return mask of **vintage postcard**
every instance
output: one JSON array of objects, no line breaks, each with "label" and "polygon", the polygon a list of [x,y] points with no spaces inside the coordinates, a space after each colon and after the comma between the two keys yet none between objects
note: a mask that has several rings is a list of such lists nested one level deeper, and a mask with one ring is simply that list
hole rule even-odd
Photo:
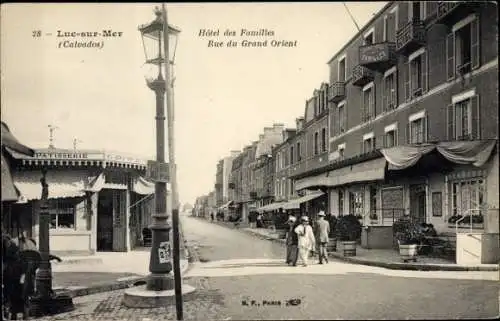
[{"label": "vintage postcard", "polygon": [[0,47],[2,146],[2,319],[69,320],[175,320],[428,319],[490,319],[499,318],[499,264],[498,13],[496,2],[448,1],[345,2],[157,3],[5,3],[1,5]]}]

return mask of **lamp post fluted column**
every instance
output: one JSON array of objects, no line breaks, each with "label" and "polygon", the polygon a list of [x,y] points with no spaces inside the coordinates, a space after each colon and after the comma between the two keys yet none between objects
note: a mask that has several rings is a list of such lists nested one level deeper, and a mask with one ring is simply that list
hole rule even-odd
[{"label": "lamp post fluted column", "polygon": [[[150,228],[152,231],[152,243],[149,268],[150,274],[147,281],[147,290],[160,291],[174,288],[173,278],[169,275],[172,269],[171,261],[160,262],[160,249],[169,243],[169,235],[171,228],[168,223],[167,200],[167,183],[158,181],[155,184],[155,210],[152,216],[152,224]],[[149,88],[155,92],[156,100],[156,159],[160,163],[165,163],[165,83],[160,71],[157,78],[148,84]]]},{"label": "lamp post fluted column", "polygon": [[39,208],[39,219],[38,238],[41,261],[36,276],[36,287],[38,296],[45,298],[50,297],[52,288],[52,276],[51,265],[49,257],[50,250],[49,239],[49,224],[50,217],[48,203],[48,185],[46,181],[47,170],[43,168],[42,173],[43,177],[39,180],[42,186],[42,193]]}]

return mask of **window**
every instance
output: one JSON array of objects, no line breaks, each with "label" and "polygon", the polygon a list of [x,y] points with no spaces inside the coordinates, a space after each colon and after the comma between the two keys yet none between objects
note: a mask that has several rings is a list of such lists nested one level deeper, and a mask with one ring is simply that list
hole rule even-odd
[{"label": "window", "polygon": [[346,130],[346,119],[345,108],[345,104],[339,104],[337,110],[338,108],[338,129],[339,133],[344,133]]},{"label": "window", "polygon": [[409,17],[409,21],[414,20],[421,21],[425,20],[426,16],[426,5],[425,1],[410,1],[409,3],[408,1]]},{"label": "window", "polygon": [[460,100],[456,100],[455,103],[448,106],[448,140],[459,140],[480,139],[479,108],[479,99],[474,90],[469,92]]},{"label": "window", "polygon": [[452,31],[447,37],[447,75],[449,80],[454,78],[456,73],[463,75],[479,67],[480,63],[480,44],[479,21],[478,17],[475,15],[471,15],[453,26]]},{"label": "window", "polygon": [[485,204],[484,202],[485,188],[483,178],[475,178],[464,180],[454,181],[450,182],[451,186],[451,207],[452,215],[476,215],[481,214]]},{"label": "window", "polygon": [[300,142],[297,142],[296,146],[297,160],[297,161],[301,161],[301,146]]},{"label": "window", "polygon": [[393,129],[386,132],[384,138],[385,139],[384,143],[384,147],[387,148],[393,147],[397,145],[397,138],[396,131],[397,130]]},{"label": "window", "polygon": [[51,229],[76,229],[75,219],[76,213],[75,215],[77,204],[83,200],[79,199],[73,199],[51,200],[49,202],[50,226]]},{"label": "window", "polygon": [[323,128],[322,131],[321,138],[322,146],[321,150],[322,152],[326,152],[327,150],[327,141],[326,128]]},{"label": "window", "polygon": [[343,190],[339,190],[338,193],[338,214],[339,216],[343,215],[344,211],[344,192]]},{"label": "window", "polygon": [[286,197],[286,179],[284,178],[282,178],[282,182],[281,187],[282,188],[281,193],[282,196]]},{"label": "window", "polygon": [[383,82],[384,87],[383,90],[383,94],[382,98],[383,104],[383,110],[384,112],[395,109],[398,105],[397,100],[397,89],[396,74],[396,70],[397,69],[393,68],[386,73]]},{"label": "window", "polygon": [[341,58],[338,63],[338,81],[341,82],[345,82],[346,78],[347,80],[346,73],[346,58],[345,56]]},{"label": "window", "polygon": [[374,36],[374,28],[371,29],[371,30],[367,32],[364,36],[364,45],[370,45],[374,44],[375,41]]},{"label": "window", "polygon": [[375,148],[375,138],[373,135],[373,133],[368,134],[364,135],[363,140],[363,146],[362,151],[363,153],[367,153],[373,151]]},{"label": "window", "polygon": [[370,218],[376,220],[377,218],[377,188],[373,186],[370,186],[369,190],[370,194]]},{"label": "window", "polygon": [[396,6],[391,12],[384,17],[384,24],[383,37],[384,41],[391,42],[396,42],[397,22],[397,11],[398,7]]},{"label": "window", "polygon": [[293,180],[289,180],[290,192],[290,196],[293,196],[294,194],[294,182]]},{"label": "window", "polygon": [[373,83],[371,83],[366,86],[363,90],[363,116],[362,118],[363,122],[369,121],[375,117],[375,104]]},{"label": "window", "polygon": [[408,64],[407,75],[405,78],[405,87],[406,99],[410,100],[421,95],[428,90],[428,81],[427,77],[428,73],[428,64],[427,53],[423,48],[410,55]]},{"label": "window", "polygon": [[320,154],[319,153],[319,136],[318,132],[315,132],[314,135],[314,155]]},{"label": "window", "polygon": [[363,201],[364,197],[363,196],[363,190],[358,190],[360,191],[351,191],[349,194],[349,204],[350,214],[354,214],[354,215],[359,217],[363,217]]},{"label": "window", "polygon": [[290,164],[293,164],[294,162],[294,147],[292,146],[290,146]]},{"label": "window", "polygon": [[410,116],[409,121],[408,130],[407,128],[408,133],[407,138],[408,136],[408,144],[414,144],[425,143],[427,140],[427,116],[423,112]]}]

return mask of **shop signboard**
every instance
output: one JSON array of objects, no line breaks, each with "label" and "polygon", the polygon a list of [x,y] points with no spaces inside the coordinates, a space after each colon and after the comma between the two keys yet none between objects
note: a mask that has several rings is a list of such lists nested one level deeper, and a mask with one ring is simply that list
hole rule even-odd
[{"label": "shop signboard", "polygon": [[146,178],[154,182],[159,182],[168,183],[170,179],[169,166],[169,165],[170,164],[161,162],[149,160],[148,159],[146,173]]}]

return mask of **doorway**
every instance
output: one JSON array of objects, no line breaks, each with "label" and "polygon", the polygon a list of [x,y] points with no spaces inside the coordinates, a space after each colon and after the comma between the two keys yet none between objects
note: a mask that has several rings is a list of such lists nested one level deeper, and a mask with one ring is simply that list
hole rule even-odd
[{"label": "doorway", "polygon": [[108,189],[104,189],[99,192],[98,202],[97,219],[97,251],[113,251],[113,191]]},{"label": "doorway", "polygon": [[417,185],[410,185],[410,216],[412,221],[418,224],[422,223],[426,223],[426,188],[425,184],[419,184]]}]

